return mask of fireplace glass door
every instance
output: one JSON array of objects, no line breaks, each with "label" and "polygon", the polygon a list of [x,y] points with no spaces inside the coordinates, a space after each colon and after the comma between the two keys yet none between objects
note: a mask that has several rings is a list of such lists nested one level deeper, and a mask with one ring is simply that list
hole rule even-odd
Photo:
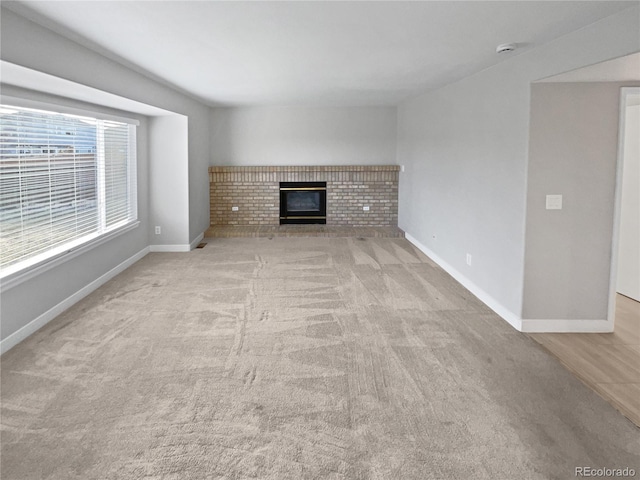
[{"label": "fireplace glass door", "polygon": [[326,182],[282,182],[280,185],[280,224],[326,224]]}]

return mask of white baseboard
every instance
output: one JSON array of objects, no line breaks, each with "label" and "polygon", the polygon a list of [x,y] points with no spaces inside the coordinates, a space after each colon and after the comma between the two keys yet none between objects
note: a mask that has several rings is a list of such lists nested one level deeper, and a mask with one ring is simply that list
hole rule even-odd
[{"label": "white baseboard", "polygon": [[0,354],[4,353],[41,328],[63,312],[98,288],[145,256],[150,251],[149,247],[146,247],[138,252],[78,291],[53,307],[29,323],[0,342]]},{"label": "white baseboard", "polygon": [[595,319],[527,319],[522,319],[522,331],[529,333],[612,333],[614,328],[613,322],[607,320]]},{"label": "white baseboard", "polygon": [[436,263],[498,315],[519,331],[530,333],[607,333],[612,332],[614,326],[612,321],[597,319],[524,319],[505,308],[501,304],[429,249],[405,231],[405,238]]},{"label": "white baseboard", "polygon": [[191,249],[189,244],[177,244],[173,245],[149,245],[150,252],[189,252]]},{"label": "white baseboard", "polygon": [[204,237],[204,231],[195,238],[190,244],[157,245],[150,245],[150,252],[188,252],[196,248],[196,247]]},{"label": "white baseboard", "polygon": [[204,232],[200,234],[191,242],[190,247],[191,250],[195,249],[200,242],[201,242],[204,237]]},{"label": "white baseboard", "polygon": [[515,314],[506,308],[499,302],[479,287],[460,272],[449,264],[407,232],[405,232],[405,238],[431,259],[487,306],[517,330],[522,332],[522,321],[519,315]]}]

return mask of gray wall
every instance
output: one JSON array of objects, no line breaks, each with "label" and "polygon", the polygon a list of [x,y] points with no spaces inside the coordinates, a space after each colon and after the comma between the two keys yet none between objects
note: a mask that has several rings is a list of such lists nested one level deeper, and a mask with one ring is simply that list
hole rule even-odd
[{"label": "gray wall", "polygon": [[[189,239],[193,240],[209,226],[208,209],[209,109],[197,101],[137,73],[55,33],[2,8],[1,15],[1,56],[3,60],[185,115],[189,118]],[[2,293],[0,337],[4,339],[144,248],[149,245],[148,225],[149,163],[147,126],[143,123],[138,134],[139,148],[139,216],[143,224],[136,230],[121,236]]]},{"label": "gray wall", "polygon": [[373,165],[394,163],[396,152],[396,130],[397,120],[396,107],[242,107],[238,108],[215,108],[211,114],[211,165],[218,165]]},{"label": "gray wall", "polygon": [[[399,226],[476,287],[475,291],[517,319],[521,318],[523,301],[526,202],[530,91],[531,82],[542,78],[634,52],[640,50],[639,13],[636,6],[527,52],[506,58],[502,63],[457,82],[402,103],[398,113],[398,163],[407,167],[400,179]],[[465,253],[473,254],[472,266],[466,266]]]},{"label": "gray wall", "polygon": [[[531,87],[531,121],[529,154],[523,319],[606,319],[608,311],[618,146],[620,88],[631,84],[607,83],[538,83]],[[563,206],[562,210],[547,210],[545,204],[546,194],[563,194]]]},{"label": "gray wall", "polygon": [[189,236],[191,240],[208,228],[208,183],[207,170],[209,162],[209,122],[210,108],[200,102],[166,86],[152,80],[12,12],[2,8],[1,17],[1,56],[3,60],[141,102],[187,116],[189,120]]}]

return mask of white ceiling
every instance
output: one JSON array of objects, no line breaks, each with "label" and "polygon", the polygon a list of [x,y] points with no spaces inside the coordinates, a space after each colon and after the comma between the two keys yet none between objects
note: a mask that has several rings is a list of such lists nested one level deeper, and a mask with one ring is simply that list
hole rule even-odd
[{"label": "white ceiling", "polygon": [[[189,93],[211,105],[328,105],[343,106],[394,105],[406,98],[457,80],[629,7],[638,2],[598,1],[523,1],[319,2],[118,1],[43,1],[13,2],[3,1],[2,5],[126,65]],[[518,43],[520,48],[512,54],[495,54],[495,46],[508,42]]]}]

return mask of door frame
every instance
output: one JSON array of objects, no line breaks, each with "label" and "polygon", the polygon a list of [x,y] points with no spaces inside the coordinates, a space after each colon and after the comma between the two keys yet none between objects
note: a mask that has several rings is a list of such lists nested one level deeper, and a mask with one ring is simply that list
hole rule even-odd
[{"label": "door frame", "polygon": [[611,262],[609,288],[609,292],[608,313],[607,320],[611,327],[612,332],[616,321],[615,320],[617,285],[618,264],[619,252],[619,236],[621,213],[623,168],[624,160],[624,145],[626,125],[626,116],[627,98],[631,95],[640,95],[640,87],[621,87],[620,92],[619,111],[618,146],[616,173],[615,196],[614,207],[613,230],[611,248]]}]

